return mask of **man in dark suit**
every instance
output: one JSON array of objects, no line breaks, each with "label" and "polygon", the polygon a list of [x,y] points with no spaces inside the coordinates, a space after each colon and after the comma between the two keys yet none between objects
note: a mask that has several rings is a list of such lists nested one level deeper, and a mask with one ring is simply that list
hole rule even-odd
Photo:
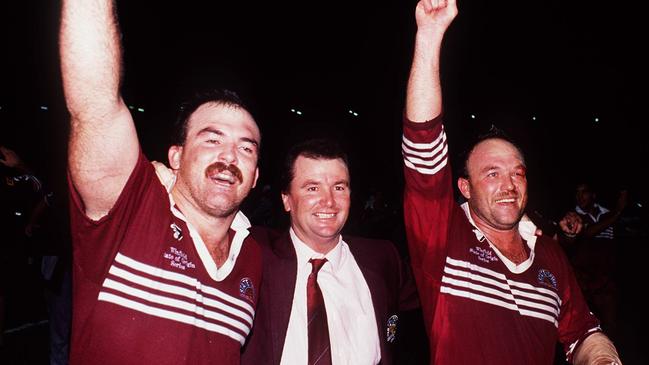
[{"label": "man in dark suit", "polygon": [[[330,140],[309,140],[293,147],[285,161],[283,176],[282,199],[285,210],[290,214],[291,226],[288,232],[277,233],[262,229],[253,230],[253,234],[261,244],[264,261],[262,285],[259,294],[259,304],[252,333],[243,350],[242,364],[389,364],[395,362],[393,353],[399,311],[415,308],[419,302],[406,264],[402,263],[395,247],[387,241],[342,236],[341,231],[347,219],[350,205],[350,180],[346,154]],[[316,281],[324,301],[326,326],[314,335],[312,313],[309,296],[309,278],[315,274]],[[327,345],[324,352],[313,355],[315,337],[325,338]],[[319,270],[313,260],[326,259]]]}]

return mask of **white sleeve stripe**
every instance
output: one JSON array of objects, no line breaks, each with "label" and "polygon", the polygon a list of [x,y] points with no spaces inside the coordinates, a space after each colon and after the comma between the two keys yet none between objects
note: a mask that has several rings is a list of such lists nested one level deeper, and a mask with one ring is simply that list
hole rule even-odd
[{"label": "white sleeve stripe", "polygon": [[[566,354],[566,362],[578,344],[579,344],[580,340],[580,338],[569,345],[569,349],[567,353]],[[601,331],[601,327],[597,326],[590,329],[585,333],[585,335],[589,334],[595,331]],[[584,337],[583,335],[582,338]]]},{"label": "white sleeve stripe", "polygon": [[132,269],[154,276],[168,280],[175,281],[185,284],[194,288],[199,288],[202,292],[213,295],[238,306],[245,308],[249,313],[254,314],[254,308],[244,301],[233,297],[215,288],[205,285],[194,278],[189,276],[166,270],[146,264],[140,262],[118,253],[115,259],[115,261]]},{"label": "white sleeve stripe", "polygon": [[415,157],[413,157],[408,154],[404,154],[404,158],[414,164],[417,164],[427,166],[433,166],[443,159],[446,158],[448,150],[448,146],[445,144],[442,152],[433,159],[431,160],[425,160]]},{"label": "white sleeve stripe", "polygon": [[245,343],[245,337],[238,333],[226,327],[187,315],[154,307],[134,301],[112,294],[104,292],[100,292],[97,300],[109,302],[144,313],[158,317],[167,319],[191,325],[228,336],[236,340],[242,345]]},{"label": "white sleeve stripe", "polygon": [[442,142],[446,137],[443,127],[440,133],[432,142],[424,143],[417,143],[413,142],[407,138],[403,135],[402,139],[405,144],[409,147],[416,149],[423,150],[428,150],[432,149]]},{"label": "white sleeve stripe", "polygon": [[406,153],[419,156],[419,157],[426,158],[432,157],[438,153],[442,150],[443,146],[447,145],[446,138],[445,134],[442,134],[443,140],[432,149],[428,149],[422,150],[410,148],[406,143],[407,140],[404,138],[402,142],[402,150]]},{"label": "white sleeve stripe", "polygon": [[[211,299],[202,295],[198,291],[156,281],[134,274],[122,269],[112,266],[109,271],[110,274],[136,284],[159,291],[186,297],[190,299],[221,310],[229,313],[233,315],[244,319],[252,326],[254,312],[252,313],[247,313],[217,300]],[[111,279],[106,279],[103,286],[106,286],[106,283]]]},{"label": "white sleeve stripe", "polygon": [[422,174],[430,175],[434,175],[447,165],[447,159],[444,159],[441,163],[434,168],[431,169],[418,167],[414,165],[414,164],[407,160],[403,160],[406,167],[413,169]]},{"label": "white sleeve stripe", "polygon": [[103,286],[105,288],[109,288],[122,293],[153,303],[184,310],[193,314],[198,315],[224,323],[236,328],[245,334],[249,331],[252,324],[247,325],[236,319],[214,311],[209,310],[194,303],[155,294],[142,290],[134,288],[119,282],[108,279],[106,279]]}]

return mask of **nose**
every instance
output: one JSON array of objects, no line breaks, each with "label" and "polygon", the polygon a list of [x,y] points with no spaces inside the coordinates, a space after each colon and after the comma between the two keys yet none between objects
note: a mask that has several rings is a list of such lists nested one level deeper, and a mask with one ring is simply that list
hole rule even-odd
[{"label": "nose", "polygon": [[224,143],[222,146],[221,150],[219,152],[219,160],[228,164],[233,164],[237,162],[237,160],[236,145],[232,143]]},{"label": "nose", "polygon": [[513,177],[509,175],[508,175],[503,178],[502,186],[503,190],[510,191],[512,191],[516,189],[516,186],[515,186]]},{"label": "nose", "polygon": [[323,189],[322,196],[322,200],[323,204],[327,207],[331,207],[335,206],[335,202],[334,195],[332,189]]}]

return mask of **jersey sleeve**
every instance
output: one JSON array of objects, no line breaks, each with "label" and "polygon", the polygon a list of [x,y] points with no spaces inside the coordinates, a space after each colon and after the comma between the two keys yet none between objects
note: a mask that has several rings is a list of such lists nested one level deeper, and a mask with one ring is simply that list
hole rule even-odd
[{"label": "jersey sleeve", "polygon": [[559,252],[565,269],[564,276],[564,280],[565,284],[562,288],[562,300],[558,328],[559,340],[563,345],[567,360],[572,364],[572,358],[578,346],[590,335],[597,332],[601,332],[599,321],[589,309],[572,270],[569,262],[563,253]]},{"label": "jersey sleeve", "polygon": [[152,166],[141,152],[138,161],[126,184],[116,202],[107,215],[97,220],[93,220],[86,216],[81,198],[68,177],[70,192],[70,212],[71,228],[75,265],[80,266],[85,279],[99,284],[114,258],[134,216],[142,209],[142,202],[156,192],[156,188],[163,192],[164,189],[156,177]]},{"label": "jersey sleeve", "polygon": [[448,235],[451,215],[456,204],[453,199],[452,174],[449,162],[447,141],[441,117],[422,123],[414,123],[404,118],[402,149],[405,182],[404,201],[404,217],[409,250],[413,272],[418,288],[422,307],[435,308],[433,296],[439,289],[443,264],[446,256]]}]

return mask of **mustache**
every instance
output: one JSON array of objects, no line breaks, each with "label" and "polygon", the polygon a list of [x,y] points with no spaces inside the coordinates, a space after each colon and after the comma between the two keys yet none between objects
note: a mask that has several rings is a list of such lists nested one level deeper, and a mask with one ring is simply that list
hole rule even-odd
[{"label": "mustache", "polygon": [[505,194],[500,194],[496,195],[495,199],[510,199],[512,198],[517,199],[519,198],[519,194],[515,193],[503,193]]},{"label": "mustache", "polygon": [[208,177],[215,173],[219,173],[225,171],[230,172],[241,184],[243,181],[243,176],[241,171],[236,165],[228,164],[219,161],[212,164],[208,166],[205,173],[207,177]]}]

